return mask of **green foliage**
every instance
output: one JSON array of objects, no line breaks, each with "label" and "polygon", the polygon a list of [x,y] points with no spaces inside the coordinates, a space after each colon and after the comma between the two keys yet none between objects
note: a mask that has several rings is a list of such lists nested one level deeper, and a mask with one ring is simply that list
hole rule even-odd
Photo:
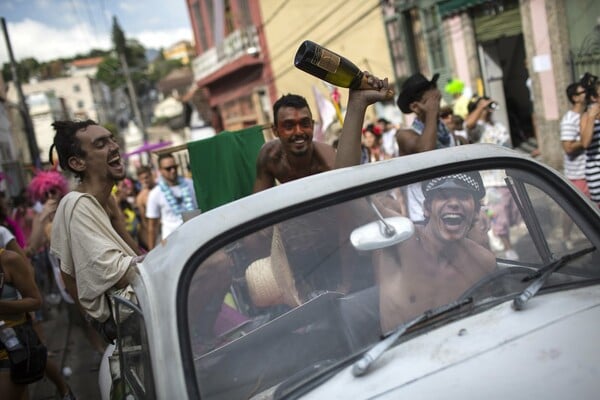
[{"label": "green foliage", "polygon": [[114,56],[107,56],[98,66],[98,70],[96,75],[96,79],[106,84],[112,89],[125,85],[125,79],[121,69],[120,61]]},{"label": "green foliage", "polygon": [[[17,74],[18,78],[21,83],[27,83],[30,79],[39,75],[41,65],[36,59],[32,57],[21,60],[16,66]],[[3,64],[2,73],[3,80],[6,82],[13,81],[13,78],[10,63],[8,62]]]},{"label": "green foliage", "polygon": [[115,49],[120,55],[125,53],[126,42],[124,33],[119,24],[116,16],[113,16],[112,33],[112,41]]}]

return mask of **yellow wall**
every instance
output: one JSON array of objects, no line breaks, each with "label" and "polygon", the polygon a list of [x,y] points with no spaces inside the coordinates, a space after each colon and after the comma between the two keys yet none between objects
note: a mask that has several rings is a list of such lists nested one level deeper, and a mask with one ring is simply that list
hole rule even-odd
[{"label": "yellow wall", "polygon": [[[278,96],[288,93],[298,94],[306,97],[313,111],[313,116],[317,116],[316,105],[312,90],[314,84],[325,96],[329,95],[320,80],[293,67],[293,59],[296,51],[303,40],[312,40],[351,60],[362,70],[368,70],[380,77],[389,77],[393,80],[393,71],[389,54],[382,15],[378,0],[333,0],[326,2],[319,0],[291,0],[271,19],[281,4],[281,0],[260,0],[262,20],[266,23],[265,32],[270,54]],[[343,108],[347,101],[347,89],[341,89]]]},{"label": "yellow wall", "polygon": [[189,65],[191,57],[195,54],[193,52],[193,48],[190,43],[181,42],[167,49],[163,50],[163,55],[165,59],[180,59],[183,65]]}]

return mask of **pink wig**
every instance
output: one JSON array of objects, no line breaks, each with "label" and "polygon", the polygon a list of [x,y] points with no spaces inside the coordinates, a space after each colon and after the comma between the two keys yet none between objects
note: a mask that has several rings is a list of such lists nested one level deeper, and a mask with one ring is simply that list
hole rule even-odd
[{"label": "pink wig", "polygon": [[33,201],[39,201],[43,202],[46,198],[46,194],[48,191],[55,190],[59,192],[59,197],[63,196],[69,191],[67,179],[58,171],[39,171],[33,178],[28,186],[28,191]]}]

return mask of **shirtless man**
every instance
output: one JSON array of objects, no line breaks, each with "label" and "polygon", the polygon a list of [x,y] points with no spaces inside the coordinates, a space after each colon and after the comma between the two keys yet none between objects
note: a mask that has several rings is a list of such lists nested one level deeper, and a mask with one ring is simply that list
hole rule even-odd
[{"label": "shirtless man", "polygon": [[335,157],[335,151],[333,147],[325,143],[313,142],[314,121],[306,99],[298,95],[286,94],[276,101],[273,107],[274,123],[274,132],[277,139],[265,143],[258,154],[256,178],[253,191],[258,192],[272,187],[279,183],[283,183],[333,169]]},{"label": "shirtless man", "polygon": [[441,306],[455,300],[472,285],[496,268],[495,256],[489,250],[467,237],[479,212],[481,199],[485,196],[485,190],[480,174],[476,172],[466,172],[437,178],[423,182],[425,225],[415,225],[415,235],[400,245],[378,251],[374,256],[376,272],[379,279],[381,293],[380,300],[381,323],[383,332],[387,332],[402,323],[429,309]]},{"label": "shirtless man", "polygon": [[152,169],[148,166],[142,166],[137,169],[137,177],[142,186],[141,190],[136,197],[135,204],[138,210],[141,220],[138,238],[144,248],[148,249],[147,239],[148,235],[148,221],[146,217],[146,207],[149,193],[155,187],[155,181]]}]

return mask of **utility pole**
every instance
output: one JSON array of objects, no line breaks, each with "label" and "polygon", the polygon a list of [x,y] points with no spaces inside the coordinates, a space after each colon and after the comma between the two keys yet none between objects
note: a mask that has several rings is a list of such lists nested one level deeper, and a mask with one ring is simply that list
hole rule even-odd
[{"label": "utility pole", "polygon": [[[112,38],[115,42],[115,49],[118,55],[123,71],[133,108],[134,118],[139,129],[142,131],[144,144],[148,143],[148,137],[139,108],[136,92],[132,82],[128,65],[125,54],[125,38],[121,30],[121,38]],[[113,29],[120,29],[115,15],[113,17]]]},{"label": "utility pole", "polygon": [[38,169],[41,169],[41,164],[38,146],[32,121],[29,112],[28,106],[25,99],[17,72],[17,69],[11,44],[6,25],[5,17],[1,17],[1,22],[10,61],[12,77],[17,91],[19,102],[19,109],[24,121],[29,150],[32,164]]},{"label": "utility pole", "polygon": [[128,90],[130,94],[134,115],[134,117],[139,128],[142,132],[144,145],[148,142],[148,137],[139,108],[138,103],[137,97],[130,75],[128,66],[125,55],[123,53],[119,53],[119,57],[123,70],[125,77]]}]

